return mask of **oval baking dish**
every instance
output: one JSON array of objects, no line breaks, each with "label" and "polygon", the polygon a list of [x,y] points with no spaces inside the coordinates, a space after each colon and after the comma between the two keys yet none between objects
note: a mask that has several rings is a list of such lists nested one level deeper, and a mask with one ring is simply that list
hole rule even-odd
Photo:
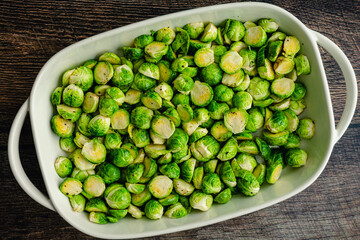
[{"label": "oval baking dish", "polygon": [[[270,4],[245,2],[212,6],[185,11],[158,17],[119,28],[85,39],[66,48],[54,55],[43,67],[39,73],[33,86],[30,98],[19,111],[15,119],[10,132],[8,148],[11,168],[17,180],[23,189],[35,200],[44,206],[59,213],[69,224],[86,234],[101,238],[116,239],[146,237],[189,229],[211,224],[250,213],[277,203],[295,195],[303,190],[313,183],[323,170],[329,158],[334,145],[341,137],[350,123],[356,106],[357,94],[356,78],[350,63],[342,51],[332,42],[322,35],[309,29],[290,13],[279,7]],[[57,85],[59,77],[66,70],[80,64],[85,60],[93,58],[106,51],[117,51],[120,47],[130,45],[136,36],[167,26],[174,27],[197,21],[211,22],[218,24],[228,18],[250,21],[265,17],[273,18],[278,22],[282,31],[295,34],[303,44],[302,51],[308,56],[312,69],[311,74],[299,78],[304,82],[308,89],[306,100],[308,106],[301,117],[311,116],[316,123],[316,134],[311,140],[305,141],[302,146],[308,152],[309,158],[305,167],[296,170],[288,168],[284,170],[280,180],[274,186],[264,185],[261,189],[260,193],[253,197],[245,197],[241,195],[237,195],[228,203],[224,205],[215,205],[207,212],[194,211],[186,217],[179,219],[163,218],[157,221],[145,219],[137,220],[130,218],[125,218],[114,224],[100,225],[89,222],[86,214],[73,212],[67,198],[58,189],[61,180],[56,173],[53,165],[56,157],[63,154],[58,144],[58,137],[52,132],[49,122],[53,113],[53,108],[49,100],[50,94]],[[19,154],[19,139],[22,125],[28,110],[30,114],[32,130],[40,167],[50,199],[44,196],[28,179],[21,165]],[[346,82],[347,97],[343,115],[336,128],[335,124],[327,80],[317,44],[323,46],[335,59],[342,69]]]}]

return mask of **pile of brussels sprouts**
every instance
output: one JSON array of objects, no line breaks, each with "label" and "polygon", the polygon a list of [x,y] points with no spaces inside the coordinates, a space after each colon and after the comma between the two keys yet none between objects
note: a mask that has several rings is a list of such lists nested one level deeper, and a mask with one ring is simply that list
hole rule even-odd
[{"label": "pile of brussels sprouts", "polygon": [[63,74],[61,86],[56,88],[51,96],[51,102],[57,110],[51,121],[52,130],[60,137],[60,146],[69,156],[59,156],[55,162],[55,171],[63,179],[59,190],[68,197],[73,210],[77,212],[88,211],[90,221],[101,224],[115,222],[129,214],[135,218],[159,219],[164,215],[170,218],[180,218],[186,216],[193,209],[207,211],[214,202],[221,204],[227,203],[235,193],[252,196],[258,193],[261,185],[265,182],[273,184],[279,179],[282,171],[286,166],[299,167],[306,165],[307,154],[300,146],[301,139],[309,139],[313,137],[315,129],[313,121],[308,118],[298,119],[306,106],[304,99],[306,88],[303,83],[296,81],[301,74],[310,74],[310,65],[307,57],[299,52],[301,45],[297,38],[278,31],[278,24],[272,19],[261,19],[254,23],[228,19],[219,27],[210,22],[206,25],[201,22],[191,23],[175,30],[168,27],[135,38],[133,46],[122,48],[122,58],[111,52],[104,53],[96,60],[88,60],[81,66],[68,70]]}]

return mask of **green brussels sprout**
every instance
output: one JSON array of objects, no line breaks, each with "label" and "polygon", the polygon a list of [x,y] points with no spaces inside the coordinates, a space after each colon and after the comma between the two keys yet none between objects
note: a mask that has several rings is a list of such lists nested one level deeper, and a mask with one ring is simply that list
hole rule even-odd
[{"label": "green brussels sprout", "polygon": [[233,74],[239,71],[240,71],[241,68],[243,64],[243,60],[239,53],[235,51],[228,51],[221,57],[219,65],[222,70],[226,73],[229,74]]},{"label": "green brussels sprout", "polygon": [[66,177],[59,187],[60,191],[65,195],[68,196],[72,196],[80,194],[82,191],[82,183],[77,179],[68,177],[67,179]]},{"label": "green brussels sprout", "polygon": [[183,58],[178,58],[174,60],[171,65],[171,70],[175,72],[181,72],[185,70],[189,65],[187,61]]},{"label": "green brussels sprout", "polygon": [[134,159],[133,163],[143,163],[145,158],[145,153],[144,149],[140,149],[137,154],[136,158]]},{"label": "green brussels sprout", "polygon": [[105,213],[99,212],[90,212],[89,217],[89,221],[94,223],[101,224],[107,224],[108,222],[108,220]]},{"label": "green brussels sprout", "polygon": [[72,122],[76,122],[80,117],[82,112],[81,108],[70,107],[64,104],[61,104],[56,106],[58,114],[63,118]]},{"label": "green brussels sprout", "polygon": [[214,173],[217,167],[218,160],[216,159],[212,159],[214,160],[211,160],[205,163],[204,163],[203,167],[204,165],[204,172],[207,173]]},{"label": "green brussels sprout", "polygon": [[278,57],[279,56],[282,49],[283,43],[282,41],[272,41],[268,43],[267,50],[267,55],[268,59],[272,62],[275,62]]},{"label": "green brussels sprout", "polygon": [[62,86],[64,87],[68,85],[69,83],[71,74],[76,70],[74,69],[68,69],[70,70],[66,70],[63,74],[61,80]]},{"label": "green brussels sprout", "polygon": [[173,104],[177,106],[178,105],[182,104],[183,105],[189,105],[190,103],[190,99],[189,95],[181,94],[182,93],[179,93],[175,94],[175,95],[172,100]]},{"label": "green brussels sprout", "polygon": [[296,65],[296,72],[297,76],[301,75],[302,74],[309,74],[311,72],[310,65],[308,58],[305,55],[301,54],[294,58],[294,61]]},{"label": "green brussels sprout", "polygon": [[253,47],[260,47],[264,45],[266,43],[267,37],[265,30],[260,26],[256,26],[246,29],[245,35],[243,40],[248,46]]},{"label": "green brussels sprout", "polygon": [[193,144],[191,143],[195,142],[208,134],[208,130],[205,128],[198,127],[191,135],[189,139],[189,144]]},{"label": "green brussels sprout", "polygon": [[224,118],[224,114],[230,109],[228,105],[225,103],[219,103],[213,100],[213,102],[212,100],[208,106],[208,110],[211,118],[215,120],[220,120]]},{"label": "green brussels sprout", "polygon": [[121,108],[115,112],[111,117],[110,119],[111,127],[114,129],[118,130],[122,130],[127,128],[130,122],[130,117],[128,111],[122,108]]},{"label": "green brussels sprout", "polygon": [[104,180],[105,184],[110,184],[119,180],[120,178],[120,169],[110,163],[104,162],[99,167],[97,174],[98,175]]},{"label": "green brussels sprout", "polygon": [[283,131],[287,128],[288,122],[288,120],[284,112],[282,111],[276,111],[267,121],[265,124],[265,127],[272,133],[278,133]]},{"label": "green brussels sprout", "polygon": [[88,125],[88,130],[91,135],[98,136],[98,137],[105,136],[108,131],[110,127],[110,119],[111,118],[100,115],[97,115],[91,119]]},{"label": "green brussels sprout", "polygon": [[179,164],[189,159],[190,159],[191,155],[191,152],[188,146],[186,146],[186,147],[177,152],[172,154],[172,157],[175,163]]},{"label": "green brussels sprout", "polygon": [[215,63],[213,63],[208,66],[201,69],[200,74],[200,79],[204,82],[210,85],[210,86],[214,86],[220,83],[222,79],[223,72],[219,65]]},{"label": "green brussels sprout", "polygon": [[[257,68],[258,73],[261,78],[271,81],[275,79],[275,73],[272,66],[270,61],[267,59],[265,59],[265,65]],[[274,65],[274,66],[278,66],[277,71],[280,67],[280,66],[275,64]],[[280,58],[279,56],[278,60]],[[278,61],[277,59],[277,61],[276,64]]]},{"label": "green brussels sprout", "polygon": [[218,194],[216,196],[214,199],[214,202],[221,204],[224,204],[228,202],[228,200],[229,202],[232,196],[231,191],[231,190],[232,189],[228,188],[222,191]]},{"label": "green brussels sprout", "polygon": [[[177,56],[172,47],[173,46],[169,46],[167,53],[164,55],[164,59],[168,61],[173,61],[175,60]],[[186,44],[185,46],[184,44],[184,50],[185,48]]]},{"label": "green brussels sprout", "polygon": [[165,154],[164,155],[157,159],[157,163],[160,164],[166,164],[171,162],[172,160],[172,153],[170,152]]},{"label": "green brussels sprout", "polygon": [[232,168],[236,177],[239,177],[240,175],[241,169],[246,170],[250,172],[253,172],[254,168],[258,165],[257,164],[255,157],[245,153],[240,153],[237,157],[236,159],[232,160],[231,165]]},{"label": "green brussels sprout", "polygon": [[134,39],[134,44],[136,48],[143,48],[148,45],[154,41],[154,37],[152,35],[148,35],[144,34],[139,36]]},{"label": "green brussels sprout", "polygon": [[295,69],[295,67],[291,72],[285,75],[285,77],[286,77],[294,81],[294,83],[297,79],[297,73]]},{"label": "green brussels sprout", "polygon": [[176,28],[177,32],[177,33],[173,42],[171,46],[173,51],[183,56],[187,55],[187,54],[189,47],[190,38],[188,32],[180,28]]},{"label": "green brussels sprout", "polygon": [[155,87],[154,91],[162,97],[160,98],[162,98],[169,101],[172,99],[173,95],[173,91],[170,85],[164,82],[162,83],[161,83],[156,87]]},{"label": "green brussels sprout", "polygon": [[76,132],[76,134],[74,140],[75,145],[80,148],[83,148],[84,144],[92,140],[79,132]]},{"label": "green brussels sprout", "polygon": [[102,85],[103,85],[110,81],[114,74],[114,70],[112,65],[107,61],[99,61],[96,65],[94,69],[94,79],[97,84]]},{"label": "green brussels sprout", "polygon": [[198,108],[194,109],[194,120],[200,124],[201,124],[208,121],[210,119],[210,115],[208,110],[205,108]]},{"label": "green brussels sprout", "polygon": [[283,98],[287,98],[291,96],[294,91],[295,87],[295,83],[290,79],[286,78],[279,78],[275,80],[274,80],[271,85],[271,92],[275,94],[277,96]]},{"label": "green brussels sprout", "polygon": [[176,192],[177,193],[182,196],[188,196],[192,194],[195,189],[193,185],[192,184],[187,182],[182,179],[178,178],[177,178],[173,180],[174,184],[174,188]]},{"label": "green brussels sprout", "polygon": [[232,100],[234,95],[234,93],[232,89],[224,85],[220,84],[214,88],[214,100],[221,102],[228,102]]},{"label": "green brussels sprout", "polygon": [[[146,54],[152,58],[157,59],[158,59],[165,55],[167,52],[169,48],[170,47],[163,42],[153,41],[152,43],[148,44],[145,48],[145,54]],[[146,58],[146,55],[145,56]]]},{"label": "green brussels sprout", "polygon": [[285,155],[285,159],[288,165],[292,167],[301,167],[305,165],[307,160],[307,153],[303,149],[296,147],[297,148],[292,148],[287,151]]},{"label": "green brussels sprout", "polygon": [[193,184],[196,190],[197,189],[201,189],[202,180],[204,176],[204,167],[200,166],[202,167],[198,167],[194,169],[194,171],[192,179]]},{"label": "green brussels sprout", "polygon": [[133,194],[131,196],[131,204],[132,204],[138,207],[142,207],[144,205],[150,200],[152,196],[148,189],[149,188],[145,188],[142,192]]},{"label": "green brussels sprout", "polygon": [[87,91],[88,90],[92,87],[94,78],[93,75],[93,73],[91,69],[84,66],[81,66],[72,71],[69,77],[68,78],[68,84],[72,85],[76,85],[78,87],[83,91]]},{"label": "green brussels sprout", "polygon": [[178,112],[177,112],[175,108],[167,108],[167,110],[162,113],[167,117],[174,123],[175,127],[179,127],[181,122],[181,120]]},{"label": "green brussels sprout", "polygon": [[202,191],[207,194],[215,194],[220,192],[221,190],[221,181],[219,176],[215,173],[207,173],[203,178],[201,186]]},{"label": "green brussels sprout", "polygon": [[200,125],[200,123],[199,123],[194,119],[191,120],[187,122],[183,122],[182,125],[183,130],[185,131],[187,135],[192,135],[195,131]]},{"label": "green brussels sprout", "polygon": [[88,194],[93,197],[97,197],[101,196],[104,192],[106,187],[105,184],[104,180],[98,175],[89,175],[85,180],[83,184],[83,190]]},{"label": "green brussels sprout", "polygon": [[163,42],[167,45],[170,45],[174,40],[176,35],[174,30],[169,27],[165,27],[163,28],[158,30],[155,35],[155,40],[159,42]]},{"label": "green brussels sprout", "polygon": [[299,51],[301,47],[300,41],[294,36],[287,36],[284,40],[283,51],[284,51],[286,56],[295,56]]},{"label": "green brussels sprout", "polygon": [[200,38],[200,41],[205,42],[211,42],[215,40],[217,36],[217,28],[213,23],[209,22],[206,26]]},{"label": "green brussels sprout", "polygon": [[264,100],[258,100],[260,101],[254,100],[253,103],[254,107],[259,107],[264,108],[270,105],[274,102],[274,99],[270,98],[268,98]]},{"label": "green brussels sprout", "polygon": [[189,23],[184,26],[183,29],[188,33],[190,38],[193,39],[197,39],[204,30],[204,23],[202,22],[192,22],[194,23]]},{"label": "green brussels sprout", "polygon": [[286,38],[286,34],[282,32],[281,32],[278,31],[274,32],[268,40],[268,42],[279,41],[279,40],[282,41]]},{"label": "green brussels sprout", "polygon": [[305,85],[299,82],[297,82],[295,83],[295,87],[294,91],[290,97],[290,99],[294,101],[298,101],[304,98],[304,97],[306,93],[306,87],[304,86]]},{"label": "green brussels sprout", "polygon": [[200,49],[205,48],[211,48],[211,42],[207,43],[202,42],[198,40],[195,40],[191,39],[190,42],[189,48],[190,52],[195,52]]},{"label": "green brussels sprout", "polygon": [[93,69],[94,67],[97,63],[97,61],[92,59],[87,61],[82,65],[90,69]]},{"label": "green brussels sprout", "polygon": [[271,33],[276,31],[279,27],[279,25],[274,21],[275,20],[271,18],[265,19],[267,18],[262,18],[257,21],[257,24],[263,28],[266,33]]},{"label": "green brussels sprout", "polygon": [[237,144],[237,140],[235,138],[231,137],[225,144],[218,153],[217,158],[222,161],[226,161],[231,159],[235,157],[237,153],[238,148]]},{"label": "green brussels sprout", "polygon": [[244,131],[248,120],[248,114],[245,110],[238,108],[233,108],[225,112],[224,117],[224,123],[227,128],[235,134],[239,133]]},{"label": "green brussels sprout", "polygon": [[242,69],[246,71],[251,71],[255,69],[256,65],[256,58],[257,54],[255,50],[250,49],[246,48],[245,48],[241,50],[240,49],[239,54],[243,60],[243,62]]},{"label": "green brussels sprout", "polygon": [[274,111],[282,111],[288,109],[290,106],[290,98],[286,98],[286,99],[278,103],[276,103],[270,106],[269,108]]},{"label": "green brussels sprout", "polygon": [[298,128],[299,120],[294,111],[293,111],[289,109],[285,109],[287,110],[283,111],[287,119],[288,124],[287,125],[286,130],[293,132]]},{"label": "green brussels sprout", "polygon": [[239,144],[238,149],[239,152],[250,154],[257,155],[259,152],[257,145],[253,141],[249,140],[244,140],[246,141],[243,141]]},{"label": "green brussels sprout", "polygon": [[86,199],[81,195],[79,194],[77,195],[69,196],[69,201],[73,211],[76,212],[83,212],[85,208]]},{"label": "green brussels sprout", "polygon": [[63,90],[62,99],[65,104],[71,107],[80,107],[82,104],[84,100],[84,94],[83,90],[79,87],[73,84],[70,84]]},{"label": "green brussels sprout", "polygon": [[217,155],[220,150],[220,144],[216,141],[214,137],[208,135],[193,143],[190,148],[193,155],[198,161],[205,162],[211,159]]},{"label": "green brussels sprout", "polygon": [[107,89],[111,87],[112,86],[106,85],[96,85],[94,88],[94,93],[99,96],[104,96]]},{"label": "green brussels sprout", "polygon": [[253,77],[255,78],[251,79],[250,84],[247,90],[250,93],[254,100],[265,100],[270,95],[270,91],[269,90],[270,84],[269,82],[258,77]]},{"label": "green brussels sprout", "polygon": [[214,45],[210,47],[213,49],[214,53],[214,59],[215,63],[219,63],[220,61],[221,56],[226,52],[228,51],[227,47],[226,47],[222,45]]},{"label": "green brussels sprout", "polygon": [[124,47],[122,48],[125,58],[132,61],[141,59],[144,55],[144,50],[140,48]]},{"label": "green brussels sprout", "polygon": [[75,124],[69,120],[67,120],[63,118],[59,115],[56,115],[52,117],[51,122],[51,126],[54,133],[59,136],[64,138],[69,137],[71,137],[73,133],[75,128]]},{"label": "green brussels sprout", "polygon": [[141,100],[144,106],[152,110],[157,110],[161,108],[162,104],[162,99],[160,95],[157,92],[153,91],[150,90],[142,95]]},{"label": "green brussels sprout", "polygon": [[150,78],[140,73],[135,74],[134,83],[137,88],[142,91],[146,91],[156,86],[156,80],[152,78]]},{"label": "green brussels sprout", "polygon": [[124,103],[125,99],[125,95],[120,88],[115,87],[111,87],[107,89],[106,90],[105,97],[108,98],[112,99],[116,102],[118,106],[120,106]]},{"label": "green brussels sprout", "polygon": [[55,170],[59,176],[59,177],[64,178],[68,176],[72,171],[73,166],[71,161],[68,158],[60,156],[60,157],[57,158],[54,164]]},{"label": "green brussels sprout", "polygon": [[260,185],[262,185],[265,179],[266,171],[266,166],[264,164],[260,164],[258,165],[257,165],[253,172],[253,174],[256,178]]},{"label": "green brussels sprout", "polygon": [[157,201],[155,200],[151,200],[147,202],[144,209],[146,217],[150,218],[148,219],[156,220],[161,219],[164,210],[163,206]]},{"label": "green brussels sprout", "polygon": [[256,195],[259,191],[260,189],[260,185],[255,176],[250,172],[246,170],[240,170],[239,173],[238,181],[238,185],[237,185],[239,189],[244,195],[248,196],[252,196]]},{"label": "green brussels sprout", "polygon": [[180,74],[179,74],[177,78],[173,81],[173,84],[176,90],[183,94],[188,95],[193,87],[194,86],[194,82],[192,78],[186,75]]},{"label": "green brussels sprout", "polygon": [[179,195],[177,194],[170,194],[170,195],[164,198],[160,199],[159,198],[159,203],[163,206],[169,206],[177,203],[179,199]]},{"label": "green brussels sprout", "polygon": [[140,73],[147,77],[152,78],[158,80],[160,79],[160,71],[158,66],[152,63],[146,62],[145,62],[139,66],[138,71]]},{"label": "green brussels sprout", "polygon": [[264,140],[270,145],[276,146],[274,145],[282,146],[286,144],[288,136],[289,136],[289,132],[286,130],[283,131],[278,133],[272,133],[268,131],[265,131],[263,132]]},{"label": "green brussels sprout", "polygon": [[302,99],[298,101],[290,101],[290,104],[289,109],[293,111],[296,115],[300,115],[304,110],[306,108],[306,104],[304,100],[305,99]]},{"label": "green brussels sprout", "polygon": [[136,164],[132,164],[128,166],[127,165],[126,172],[126,179],[128,183],[138,183],[140,178],[141,177],[142,177],[145,168],[143,164],[139,163],[134,163]]},{"label": "green brussels sprout", "polygon": [[145,213],[143,212],[137,207],[131,204],[130,204],[128,208],[128,213],[133,217],[136,219],[141,219],[142,217]]},{"label": "green brussels sprout", "polygon": [[242,69],[236,73],[232,74],[230,74],[224,73],[223,76],[222,81],[221,83],[226,86],[233,88],[237,87],[241,84],[244,79],[245,75],[243,70]]},{"label": "green brussels sprout", "polygon": [[109,62],[109,63],[114,65],[119,64],[121,63],[121,59],[116,54],[112,52],[107,52],[103,54],[99,57],[99,61],[105,61]]},{"label": "green brussels sprout", "polygon": [[281,160],[277,160],[269,163],[266,170],[266,180],[269,184],[273,184],[279,179],[282,172],[283,167],[283,163],[282,158]]},{"label": "green brussels sprout", "polygon": [[[182,204],[178,202],[172,205],[166,210],[165,215],[166,217],[171,218],[181,218],[187,215],[187,211]],[[161,201],[160,199],[159,201]]]},{"label": "green brussels sprout", "polygon": [[105,135],[104,144],[107,150],[108,148],[108,150],[120,148],[121,144],[122,144],[121,137],[119,133],[113,132],[115,133],[109,133]]},{"label": "green brussels sprout", "polygon": [[141,107],[136,107],[131,113],[130,120],[131,118],[131,123],[134,124],[135,127],[142,129],[149,129],[150,127],[151,119],[152,119],[154,114],[152,110],[146,107],[140,106]]},{"label": "green brussels sprout", "polygon": [[211,117],[209,120],[201,124],[200,125],[201,128],[207,128],[207,129],[211,128],[212,124],[213,126],[214,121]]},{"label": "green brussels sprout", "polygon": [[122,91],[125,92],[130,88],[134,81],[134,75],[131,69],[128,65],[123,65],[116,67],[114,70],[113,78],[112,79],[112,83]]},{"label": "green brussels sprout", "polygon": [[125,183],[126,188],[129,192],[134,194],[138,194],[144,191],[146,187],[147,186],[143,184],[133,183]]},{"label": "green brussels sprout", "polygon": [[183,163],[181,167],[181,178],[187,182],[189,182],[190,183],[193,177],[196,163],[196,160],[194,158],[190,158]]},{"label": "green brussels sprout", "polygon": [[249,112],[248,121],[246,126],[246,130],[253,132],[255,132],[262,127],[263,127],[264,123],[264,118],[259,109],[257,108],[253,108],[249,110]]},{"label": "green brussels sprout", "polygon": [[100,100],[99,109],[100,114],[105,117],[111,117],[119,108],[119,107],[116,101],[110,98],[105,98]]},{"label": "green brussels sprout", "polygon": [[58,87],[56,88],[55,88],[51,95],[50,100],[51,103],[56,106],[57,104],[58,106],[61,102],[62,97],[63,87]]},{"label": "green brussels sprout", "polygon": [[236,139],[237,140],[251,140],[253,139],[252,132],[248,131],[249,130],[244,130],[244,132],[239,133],[234,135],[234,136]]},{"label": "green brussels sprout", "polygon": [[247,90],[250,84],[250,78],[248,74],[246,74],[243,80],[240,84],[240,85],[232,89],[235,91],[243,91]]},{"label": "green brussels sprout", "polygon": [[235,175],[233,170],[231,166],[229,161],[227,161],[223,163],[221,169],[220,167],[220,172],[219,174],[222,180],[226,186],[231,187],[235,187],[236,185],[237,184]]},{"label": "green brussels sprout", "polygon": [[260,152],[261,156],[266,160],[269,159],[269,158],[271,154],[271,150],[269,146],[262,138],[258,137],[256,137],[256,143]]},{"label": "green brussels sprout", "polygon": [[84,100],[82,106],[82,110],[86,113],[94,113],[98,109],[99,101],[99,96],[94,93],[90,92],[87,92],[85,95]]},{"label": "green brussels sprout", "polygon": [[128,213],[127,209],[109,209],[109,214],[114,217],[118,219],[124,218],[127,214]]},{"label": "green brussels sprout", "polygon": [[75,166],[81,170],[91,170],[95,169],[96,165],[88,161],[81,153],[82,149],[78,149],[74,151],[69,157],[73,162]]},{"label": "green brussels sprout", "polygon": [[196,106],[200,107],[204,107],[206,106],[212,101],[213,97],[213,91],[209,84],[203,82],[197,81],[195,81],[194,85],[190,92],[191,98],[191,102]]},{"label": "green brussels sprout", "polygon": [[151,129],[155,135],[156,135],[161,138],[166,139],[170,138],[173,134],[175,130],[175,126],[171,119],[167,118],[166,116],[160,115],[155,115],[151,122]]},{"label": "green brussels sprout", "polygon": [[113,183],[107,187],[104,193],[104,197],[106,202],[111,208],[116,209],[125,209],[129,207],[131,202],[131,196],[127,189],[122,185],[117,183]]},{"label": "green brussels sprout", "polygon": [[245,33],[245,28],[243,24],[239,21],[238,20],[228,19],[225,26],[224,35],[225,35],[232,41],[239,41],[244,37]]},{"label": "green brussels sprout", "polygon": [[213,201],[213,199],[212,195],[204,193],[200,191],[196,191],[190,196],[189,200],[191,207],[198,210],[205,211],[209,210],[212,205]]},{"label": "green brussels sprout", "polygon": [[300,147],[301,140],[299,136],[298,135],[294,133],[290,133],[287,139],[287,143],[283,146],[287,149],[296,148],[296,147]]},{"label": "green brussels sprout", "polygon": [[[160,82],[170,83],[176,77],[176,73],[170,68],[170,63],[164,60],[162,60],[158,62],[157,65],[159,68],[159,78]],[[180,59],[179,57],[178,59]]]},{"label": "green brussels sprout", "polygon": [[184,148],[187,144],[189,140],[189,136],[181,129],[180,128],[176,128],[172,136],[167,140],[166,145],[167,149],[173,152],[173,153],[179,151]]},{"label": "green brussels sprout", "polygon": [[76,144],[74,143],[74,139],[71,135],[71,137],[61,137],[59,141],[60,148],[64,151],[69,153],[73,152],[76,148]]},{"label": "green brussels sprout", "polygon": [[210,48],[202,48],[198,50],[197,50],[195,54],[194,55],[194,60],[195,64],[199,67],[206,67],[213,63],[214,63],[214,53],[212,49]]},{"label": "green brussels sprout", "polygon": [[219,122],[215,122],[211,128],[210,133],[211,131],[211,134],[216,140],[220,142],[224,142],[228,140],[233,134],[225,125],[222,121],[217,121]]},{"label": "green brussels sprout", "polygon": [[107,213],[108,211],[108,209],[104,201],[100,198],[92,198],[86,203],[85,208],[85,210],[88,212],[100,212]]},{"label": "green brussels sprout", "polygon": [[157,171],[158,168],[155,160],[150,158],[146,157],[143,164],[144,164],[144,172],[142,176],[148,178],[152,177]]},{"label": "green brussels sprout", "polygon": [[230,46],[229,50],[238,52],[239,54],[242,49],[247,49],[248,47],[244,42],[240,41],[236,41],[234,42],[233,42]]},{"label": "green brussels sprout", "polygon": [[100,143],[98,139],[95,138],[90,141],[85,143],[83,146],[81,153],[88,161],[94,164],[98,164],[104,162],[106,157],[106,150],[105,146],[101,143]]},{"label": "green brussels sprout", "polygon": [[134,159],[129,150],[120,148],[121,149],[114,149],[110,151],[110,159],[115,166],[120,167],[125,167],[129,165],[133,162]]},{"label": "green brussels sprout", "polygon": [[171,192],[173,188],[173,181],[168,177],[164,175],[156,175],[149,183],[148,188],[151,194],[156,198],[164,198],[168,196]]},{"label": "green brussels sprout", "polygon": [[294,68],[295,64],[292,58],[288,57],[285,57],[281,56],[277,58],[275,63],[274,64],[274,71],[278,74],[282,75],[290,73]]},{"label": "green brussels sprout", "polygon": [[192,120],[193,118],[193,110],[189,105],[185,105],[181,104],[177,106],[177,111],[182,122],[188,122]]},{"label": "green brussels sprout", "polygon": [[165,164],[160,167],[159,169],[160,173],[164,174],[165,175],[170,178],[179,178],[180,176],[180,171],[181,171],[179,167],[176,163],[172,162],[172,163]]},{"label": "green brussels sprout", "polygon": [[306,139],[310,139],[314,136],[315,132],[315,125],[313,121],[309,118],[305,118],[300,120],[299,125],[296,131],[296,132],[301,138]]}]

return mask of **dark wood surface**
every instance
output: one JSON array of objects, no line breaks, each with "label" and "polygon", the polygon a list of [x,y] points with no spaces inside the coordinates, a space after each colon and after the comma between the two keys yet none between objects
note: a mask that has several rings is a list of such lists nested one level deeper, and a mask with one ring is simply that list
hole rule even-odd
[{"label": "dark wood surface", "polygon": [[[0,198],[0,239],[92,239],[72,227],[57,214],[41,206],[27,196],[14,179],[9,166],[7,154],[8,133],[16,112],[29,95],[36,75],[47,60],[58,51],[73,43],[101,32],[153,17],[188,9],[231,1],[154,1],[39,1],[1,0],[0,5],[0,158],[1,193]],[[266,239],[274,238],[293,239],[322,238],[351,239],[360,239],[360,117],[358,108],[348,130],[337,144],[323,173],[309,188],[292,198],[276,205],[241,217],[197,229],[155,237],[148,239],[224,239],[253,238]],[[331,39],[346,53],[354,67],[357,76],[360,76],[360,0],[322,0],[304,1],[292,0],[282,1],[278,0],[271,2],[291,12],[310,28],[322,33]],[[345,102],[345,83],[339,67],[328,53],[321,51],[329,83],[336,121],[339,121]],[[20,146],[23,165],[30,178],[39,189],[45,191],[34,148],[29,119],[23,128]]]}]

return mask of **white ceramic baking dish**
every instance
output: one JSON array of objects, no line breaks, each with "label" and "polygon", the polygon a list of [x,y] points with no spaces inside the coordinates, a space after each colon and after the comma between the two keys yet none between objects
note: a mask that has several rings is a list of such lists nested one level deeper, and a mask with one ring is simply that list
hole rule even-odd
[{"label": "white ceramic baking dish", "polygon": [[[277,203],[295,195],[303,190],[313,183],[323,170],[329,158],[334,145],[341,137],[350,123],[355,109],[357,97],[357,88],[355,75],[350,63],[344,54],[332,41],[320,34],[309,29],[290,13],[279,7],[270,4],[245,2],[212,6],[185,11],[154,18],[115,29],[83,40],[64,49],[52,57],[44,66],[39,73],[33,86],[30,98],[20,109],[13,123],[9,138],[9,159],[14,175],[21,186],[35,201],[48,208],[59,213],[68,223],[82,232],[96,237],[114,239],[145,237],[179,231],[204,226],[253,212]],[[302,117],[309,116],[315,120],[316,126],[316,136],[309,141],[304,141],[303,146],[308,153],[309,157],[307,165],[299,169],[286,168],[279,181],[273,186],[264,184],[259,194],[253,197],[236,196],[228,203],[224,205],[215,205],[207,212],[194,211],[189,215],[181,219],[169,219],[165,217],[158,221],[144,219],[138,220],[126,218],[115,224],[99,225],[89,222],[86,214],[73,212],[66,197],[58,189],[61,180],[56,174],[53,164],[57,156],[65,154],[59,148],[58,138],[51,130],[49,122],[54,110],[50,103],[49,98],[52,91],[58,84],[59,77],[65,70],[81,64],[85,60],[93,58],[106,51],[116,51],[122,46],[129,45],[136,36],[167,26],[182,26],[187,23],[196,21],[213,22],[217,24],[227,18],[252,21],[264,17],[273,18],[281,25],[281,30],[297,36],[303,44],[302,50],[309,58],[312,70],[310,75],[299,77],[306,84],[308,91],[306,98],[308,106]],[[18,152],[20,132],[26,115],[29,110],[30,112],[32,130],[39,163],[48,194],[50,199],[43,195],[29,180],[22,167]],[[336,128],[335,125],[328,85],[317,43],[325,48],[334,58],[340,66],[346,81],[346,103],[343,115]]]}]

